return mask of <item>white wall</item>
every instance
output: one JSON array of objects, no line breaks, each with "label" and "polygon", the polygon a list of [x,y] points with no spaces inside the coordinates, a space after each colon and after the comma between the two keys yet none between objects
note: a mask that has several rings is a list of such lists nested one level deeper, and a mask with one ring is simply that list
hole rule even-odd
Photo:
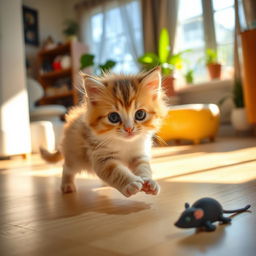
[{"label": "white wall", "polygon": [[74,8],[74,6],[78,3],[82,1],[78,0],[63,0],[64,16],[69,19],[77,20],[78,18],[76,14],[76,12]]},{"label": "white wall", "polygon": [[27,92],[25,82],[25,69],[24,52],[23,33],[21,7],[21,0],[9,1],[11,0],[1,0],[0,3],[0,156],[30,153],[30,136]]}]

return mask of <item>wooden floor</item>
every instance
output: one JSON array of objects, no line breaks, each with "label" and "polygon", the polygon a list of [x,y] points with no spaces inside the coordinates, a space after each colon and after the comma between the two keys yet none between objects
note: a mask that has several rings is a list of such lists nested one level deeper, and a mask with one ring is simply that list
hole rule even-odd
[{"label": "wooden floor", "polygon": [[[24,256],[89,255],[140,255],[144,256],[187,255],[223,255],[256,256],[256,138],[223,138],[214,143],[192,146],[163,147],[154,149],[152,164],[154,171],[154,176],[158,179],[162,189],[161,193],[158,197],[146,195],[142,193],[128,199],[124,197],[116,191],[103,185],[97,178],[82,175],[77,179],[78,193],[62,195],[59,190],[61,164],[55,165],[46,165],[37,156],[27,161],[20,159],[0,161],[0,256],[20,255]],[[176,228],[173,224],[177,219],[187,201],[193,203],[196,199],[207,196],[213,197],[219,200],[225,208],[230,209],[244,206],[249,203],[252,205],[251,211],[235,216],[230,225],[219,225],[214,233],[197,232],[193,229],[186,230]]]}]

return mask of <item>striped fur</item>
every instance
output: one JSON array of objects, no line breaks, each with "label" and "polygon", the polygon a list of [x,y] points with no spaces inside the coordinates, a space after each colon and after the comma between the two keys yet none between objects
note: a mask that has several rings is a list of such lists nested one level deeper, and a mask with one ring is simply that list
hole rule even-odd
[{"label": "striped fur", "polygon": [[[64,159],[62,191],[67,192],[71,192],[75,190],[74,180],[75,173],[85,170],[95,173],[107,183],[117,189],[124,195],[128,197],[140,191],[150,194],[157,194],[159,191],[159,185],[151,178],[151,171],[149,162],[150,158],[150,151],[153,134],[157,131],[166,112],[166,107],[161,89],[161,77],[159,69],[155,69],[147,73],[141,73],[137,75],[122,75],[106,74],[102,77],[92,77],[84,74],[85,97],[84,103],[72,109],[67,116],[67,122],[65,126],[65,132],[61,151]],[[112,112],[117,112],[121,118],[120,122],[116,123],[111,123],[107,116]],[[136,111],[142,109],[146,112],[146,119],[141,121],[135,120],[135,115]],[[43,153],[44,158],[49,160],[54,159],[50,154]]]}]

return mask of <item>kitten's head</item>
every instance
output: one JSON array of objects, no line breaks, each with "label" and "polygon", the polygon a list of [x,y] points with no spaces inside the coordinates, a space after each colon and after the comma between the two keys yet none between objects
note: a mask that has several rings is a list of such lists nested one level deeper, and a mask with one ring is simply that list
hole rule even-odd
[{"label": "kitten's head", "polygon": [[125,140],[130,140],[139,136],[139,135],[156,132],[160,125],[161,120],[166,113],[166,106],[163,97],[163,93],[161,89],[161,72],[159,68],[156,68],[146,73],[142,73],[134,76],[128,75],[121,75],[107,74],[102,77],[95,77],[84,75],[84,82],[86,93],[86,98],[88,110],[87,115],[88,122],[94,133],[100,136],[109,136]]}]

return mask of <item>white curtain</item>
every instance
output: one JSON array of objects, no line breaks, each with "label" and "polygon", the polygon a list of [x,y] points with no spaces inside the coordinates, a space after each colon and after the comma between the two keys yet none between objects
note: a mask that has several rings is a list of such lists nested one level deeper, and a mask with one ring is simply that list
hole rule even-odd
[{"label": "white curtain", "polygon": [[[136,72],[140,70],[136,59],[143,54],[143,48],[142,35],[138,39],[138,34],[134,33],[134,28],[135,24],[134,19],[134,13],[131,13],[132,6],[127,4],[134,2],[138,2],[140,1],[123,0],[115,1],[103,1],[101,4],[88,9],[84,7],[81,17],[82,17],[80,22],[81,26],[81,35],[82,41],[90,47],[90,52],[96,55],[95,60],[97,64],[102,64],[108,59],[116,60],[115,51],[124,51],[124,54],[132,56],[132,61],[133,68],[127,71],[132,71]],[[116,25],[119,31],[122,35],[122,39],[114,41],[109,34],[113,35],[115,32]],[[93,22],[93,16],[98,14],[97,23],[100,19],[100,25],[98,22],[96,28]],[[126,72],[126,70],[122,70],[120,65],[117,65],[118,71]],[[115,15],[111,10],[115,9]],[[135,19],[141,22],[138,17]],[[121,52],[118,58],[121,58]],[[137,13],[141,13],[137,9]],[[125,63],[125,59],[121,61]]]},{"label": "white curtain", "polygon": [[127,33],[128,46],[135,62],[137,67],[139,67],[137,61],[137,60],[142,53],[141,49],[142,47],[142,41],[140,47],[136,41],[135,35],[133,30],[132,21],[132,15],[129,15],[127,8],[127,2],[130,2],[126,0],[120,0],[119,3],[119,8],[121,16],[123,28],[124,28],[126,35]]}]

